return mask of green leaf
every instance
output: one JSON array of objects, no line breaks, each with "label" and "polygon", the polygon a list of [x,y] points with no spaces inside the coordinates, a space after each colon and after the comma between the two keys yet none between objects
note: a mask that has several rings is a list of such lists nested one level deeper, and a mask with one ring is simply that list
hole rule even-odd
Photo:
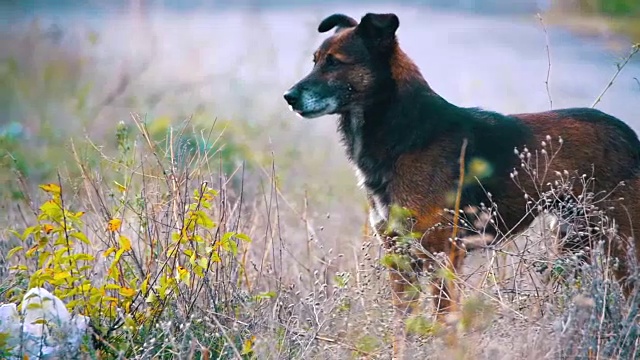
[{"label": "green leaf", "polygon": [[195,266],[194,268],[193,266],[193,271],[198,277],[203,278],[204,276],[204,272],[203,268],[199,266]]},{"label": "green leaf", "polygon": [[434,334],[439,329],[438,324],[431,322],[422,316],[416,315],[411,317],[406,320],[406,329],[407,333],[416,334],[423,336],[429,336]]},{"label": "green leaf", "polygon": [[456,275],[455,274],[449,267],[444,267],[446,268],[439,268],[436,272],[436,276],[447,281],[452,281],[456,279]]},{"label": "green leaf", "polygon": [[18,238],[23,240],[22,238],[22,234],[15,230],[11,229],[7,231],[9,232],[9,233],[17,237]]},{"label": "green leaf", "polygon": [[107,284],[103,287],[107,290],[120,290],[121,286],[116,284]]},{"label": "green leaf", "polygon": [[114,265],[118,263],[122,255],[126,250],[124,248],[120,248],[116,253],[113,261],[112,264],[114,264]]},{"label": "green leaf", "polygon": [[236,234],[232,232],[228,232],[226,233],[225,233],[220,241],[220,246],[225,250],[231,252],[235,257],[237,254],[237,243],[230,238]]},{"label": "green leaf", "polygon": [[59,263],[60,263],[64,254],[70,251],[71,250],[67,247],[65,246],[60,248],[54,252],[54,259]]},{"label": "green leaf", "polygon": [[204,269],[206,269],[208,265],[208,261],[207,258],[202,257],[197,260],[198,267],[199,266]]},{"label": "green leaf", "polygon": [[32,302],[28,304],[27,309],[28,310],[34,310],[41,309],[42,307],[42,303],[38,302]]},{"label": "green leaf", "polygon": [[8,251],[7,256],[7,258],[11,258],[14,254],[21,250],[23,250],[23,247],[21,246],[17,246]]},{"label": "green leaf", "polygon": [[125,325],[126,325],[132,329],[137,329],[138,326],[136,322],[135,321],[131,316],[127,316],[126,318],[125,316]]},{"label": "green leaf", "polygon": [[[72,243],[70,239],[68,239],[64,236],[59,236],[54,243],[54,246],[66,246],[68,241],[70,246]],[[45,237],[40,240],[44,241],[47,241],[47,238]]]},{"label": "green leaf", "polygon": [[72,260],[73,259],[76,261],[94,261],[95,259],[94,255],[81,253],[82,254],[77,254],[72,256]]},{"label": "green leaf", "polygon": [[406,256],[399,254],[386,254],[380,260],[383,265],[388,268],[396,270],[405,271],[411,271],[411,266],[410,259]]},{"label": "green leaf", "polygon": [[86,235],[81,232],[73,232],[69,234],[70,236],[75,238],[88,245],[90,245],[91,244],[89,240]]},{"label": "green leaf", "polygon": [[63,213],[61,208],[59,204],[52,200],[49,200],[41,205],[40,210],[42,214],[41,214],[45,219],[49,219],[59,223],[61,223]]},{"label": "green leaf", "polygon": [[47,251],[41,251],[38,257],[38,266],[41,268],[45,267],[45,265],[50,258],[52,254],[51,252]]},{"label": "green leaf", "polygon": [[36,231],[40,228],[40,225],[34,225],[36,226],[32,226],[25,229],[21,237],[23,241],[26,240],[27,237]]},{"label": "green leaf", "polygon": [[236,232],[235,237],[243,241],[251,243],[252,242],[251,238],[247,235],[242,233],[237,233]]},{"label": "green leaf", "polygon": [[197,210],[194,214],[196,217],[196,223],[207,229],[212,229],[215,225],[215,224],[205,212],[201,210]]},{"label": "green leaf", "polygon": [[155,294],[152,290],[148,295],[146,299],[145,300],[146,303],[153,303],[157,301],[157,299]]},{"label": "green leaf", "polygon": [[263,300],[270,299],[276,297],[276,293],[273,291],[268,291],[270,292],[265,292],[257,294],[254,296],[254,300]]}]

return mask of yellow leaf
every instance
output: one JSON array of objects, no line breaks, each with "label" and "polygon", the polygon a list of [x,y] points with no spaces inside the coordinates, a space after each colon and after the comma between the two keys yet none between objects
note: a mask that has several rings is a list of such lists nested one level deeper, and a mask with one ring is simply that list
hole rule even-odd
[{"label": "yellow leaf", "polygon": [[121,184],[116,181],[114,181],[114,182],[116,186],[119,191],[124,192],[126,191],[126,187],[125,186]]},{"label": "yellow leaf", "polygon": [[136,291],[137,290],[126,287],[122,287],[119,291],[120,294],[125,297],[133,297],[136,293]]},{"label": "yellow leaf", "polygon": [[181,276],[183,276],[187,274],[188,272],[189,271],[185,268],[179,265],[177,267],[178,274]]},{"label": "yellow leaf", "polygon": [[110,290],[118,290],[122,287],[120,285],[114,284],[106,284],[104,287],[105,289]]},{"label": "yellow leaf", "polygon": [[256,339],[256,337],[255,336],[251,336],[250,338],[244,341],[241,355],[246,355],[252,352],[253,350],[253,345]]},{"label": "yellow leaf", "polygon": [[114,265],[118,263],[119,261],[119,260],[124,252],[124,249],[120,248],[122,249],[117,250],[115,255],[114,258],[113,263]]},{"label": "yellow leaf", "polygon": [[41,215],[39,215],[39,219],[51,219],[55,221],[61,220],[63,214],[61,206],[58,202],[52,200],[48,200],[40,206]]},{"label": "yellow leaf", "polygon": [[112,219],[108,222],[107,229],[110,232],[114,232],[119,231],[122,223],[123,222],[119,219],[116,218]]},{"label": "yellow leaf", "polygon": [[147,293],[148,283],[150,279],[150,274],[147,274],[146,278],[144,280],[141,285],[141,289],[143,293]]},{"label": "yellow leaf", "polygon": [[108,248],[104,253],[103,256],[106,257],[110,255],[111,254],[117,250],[113,247]]},{"label": "yellow leaf", "polygon": [[35,245],[30,248],[30,249],[26,251],[25,255],[27,256],[31,256],[34,252],[38,250],[39,246],[37,245]]},{"label": "yellow leaf", "polygon": [[57,281],[59,281],[67,278],[71,276],[71,274],[67,271],[62,271],[64,272],[59,272],[54,274],[53,279]]},{"label": "yellow leaf", "polygon": [[125,236],[123,236],[121,235],[119,239],[121,249],[125,251],[127,251],[131,250],[131,243],[129,239]]},{"label": "yellow leaf", "polygon": [[177,271],[177,280],[185,282],[189,281],[190,277],[190,274],[187,269],[179,265],[178,265],[176,269]]},{"label": "yellow leaf", "polygon": [[54,183],[48,183],[50,184],[46,184],[40,185],[40,188],[46,192],[55,194],[59,194],[61,193],[61,189],[60,186]]},{"label": "yellow leaf", "polygon": [[81,217],[86,213],[83,211],[79,211],[81,212],[78,212],[74,215],[79,218],[80,217]]},{"label": "yellow leaf", "polygon": [[50,234],[53,230],[54,228],[53,226],[49,224],[45,224],[43,227],[43,229],[46,234]]}]

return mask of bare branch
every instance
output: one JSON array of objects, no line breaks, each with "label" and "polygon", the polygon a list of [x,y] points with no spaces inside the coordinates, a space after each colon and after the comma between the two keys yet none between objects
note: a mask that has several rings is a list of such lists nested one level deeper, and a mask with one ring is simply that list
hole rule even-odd
[{"label": "bare branch", "polygon": [[546,45],[545,45],[547,56],[548,64],[546,77],[545,81],[546,91],[549,99],[550,109],[553,109],[553,103],[550,91],[549,84],[550,75],[551,69],[551,61],[549,41],[548,31],[544,22],[541,15],[537,13],[537,16],[542,26],[545,36]]},{"label": "bare branch", "polygon": [[602,99],[602,98],[612,85],[617,77],[630,60],[640,51],[640,44],[636,44],[632,46],[632,49],[628,56],[623,59],[622,63],[616,64],[617,70],[612,77],[609,82],[591,106],[593,109]]}]

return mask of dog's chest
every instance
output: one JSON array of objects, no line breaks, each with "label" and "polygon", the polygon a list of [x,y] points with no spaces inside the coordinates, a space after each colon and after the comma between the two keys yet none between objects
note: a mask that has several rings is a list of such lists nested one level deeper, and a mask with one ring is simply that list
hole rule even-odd
[{"label": "dog's chest", "polygon": [[352,159],[357,162],[363,155],[363,149],[364,133],[363,135],[364,127],[364,112],[360,109],[354,109],[350,114],[348,118],[348,122],[347,126],[349,127],[348,131],[350,135],[350,139],[351,155]]},{"label": "dog's chest", "polygon": [[390,177],[389,166],[385,163],[384,159],[378,156],[374,156],[373,152],[379,152],[375,147],[375,139],[367,137],[364,114],[362,110],[356,110],[351,112],[349,116],[344,119],[343,129],[350,159],[353,165],[358,184],[358,186],[365,189],[377,213],[382,218],[386,220],[388,212],[389,200],[389,195],[387,192],[387,186]]}]

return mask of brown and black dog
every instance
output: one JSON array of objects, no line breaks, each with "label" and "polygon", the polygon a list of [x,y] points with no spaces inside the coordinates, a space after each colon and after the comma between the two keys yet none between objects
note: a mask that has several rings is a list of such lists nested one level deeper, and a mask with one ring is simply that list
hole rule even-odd
[{"label": "brown and black dog", "polygon": [[[471,159],[481,159],[491,166],[491,174],[475,184],[466,185],[461,193],[461,206],[495,203],[501,215],[495,231],[514,233],[525,229],[528,225],[525,193],[532,194],[561,174],[594,175],[597,189],[614,190],[622,180],[626,184],[614,198],[626,197],[625,207],[619,204],[610,213],[616,219],[622,244],[639,244],[633,236],[640,228],[629,220],[640,212],[640,142],[634,131],[620,120],[596,109],[574,108],[536,113],[505,115],[476,108],[463,108],[450,103],[435,92],[423,77],[418,68],[400,48],[396,35],[400,19],[394,14],[369,14],[357,21],[343,14],[334,14],[324,19],[317,28],[321,34],[335,28],[335,33],[323,42],[314,55],[314,67],[310,73],[287,91],[283,96],[291,109],[304,118],[314,118],[329,114],[339,114],[338,127],[348,156],[369,199],[371,224],[388,249],[393,248],[394,236],[386,231],[392,205],[408,209],[412,215],[412,231],[422,234],[421,245],[428,253],[460,253],[454,257],[454,269],[459,268],[464,253],[451,240],[450,216],[454,201],[449,194],[455,193],[459,182],[461,145],[466,141],[465,162],[468,168]],[[561,144],[561,150],[553,154],[544,179],[514,181],[513,170],[520,167],[523,159],[514,154],[514,148],[528,148],[530,153],[544,148],[550,140]],[[408,291],[417,279],[412,270],[401,266],[390,274],[394,303],[399,314],[405,314],[416,302],[416,291]],[[446,310],[451,304],[445,299],[438,299],[437,310]],[[623,255],[629,246],[612,246],[615,254]],[[449,292],[446,287],[434,286],[434,292]],[[432,263],[424,252],[419,252],[427,264]],[[636,246],[636,256],[640,258],[640,246]]]}]

